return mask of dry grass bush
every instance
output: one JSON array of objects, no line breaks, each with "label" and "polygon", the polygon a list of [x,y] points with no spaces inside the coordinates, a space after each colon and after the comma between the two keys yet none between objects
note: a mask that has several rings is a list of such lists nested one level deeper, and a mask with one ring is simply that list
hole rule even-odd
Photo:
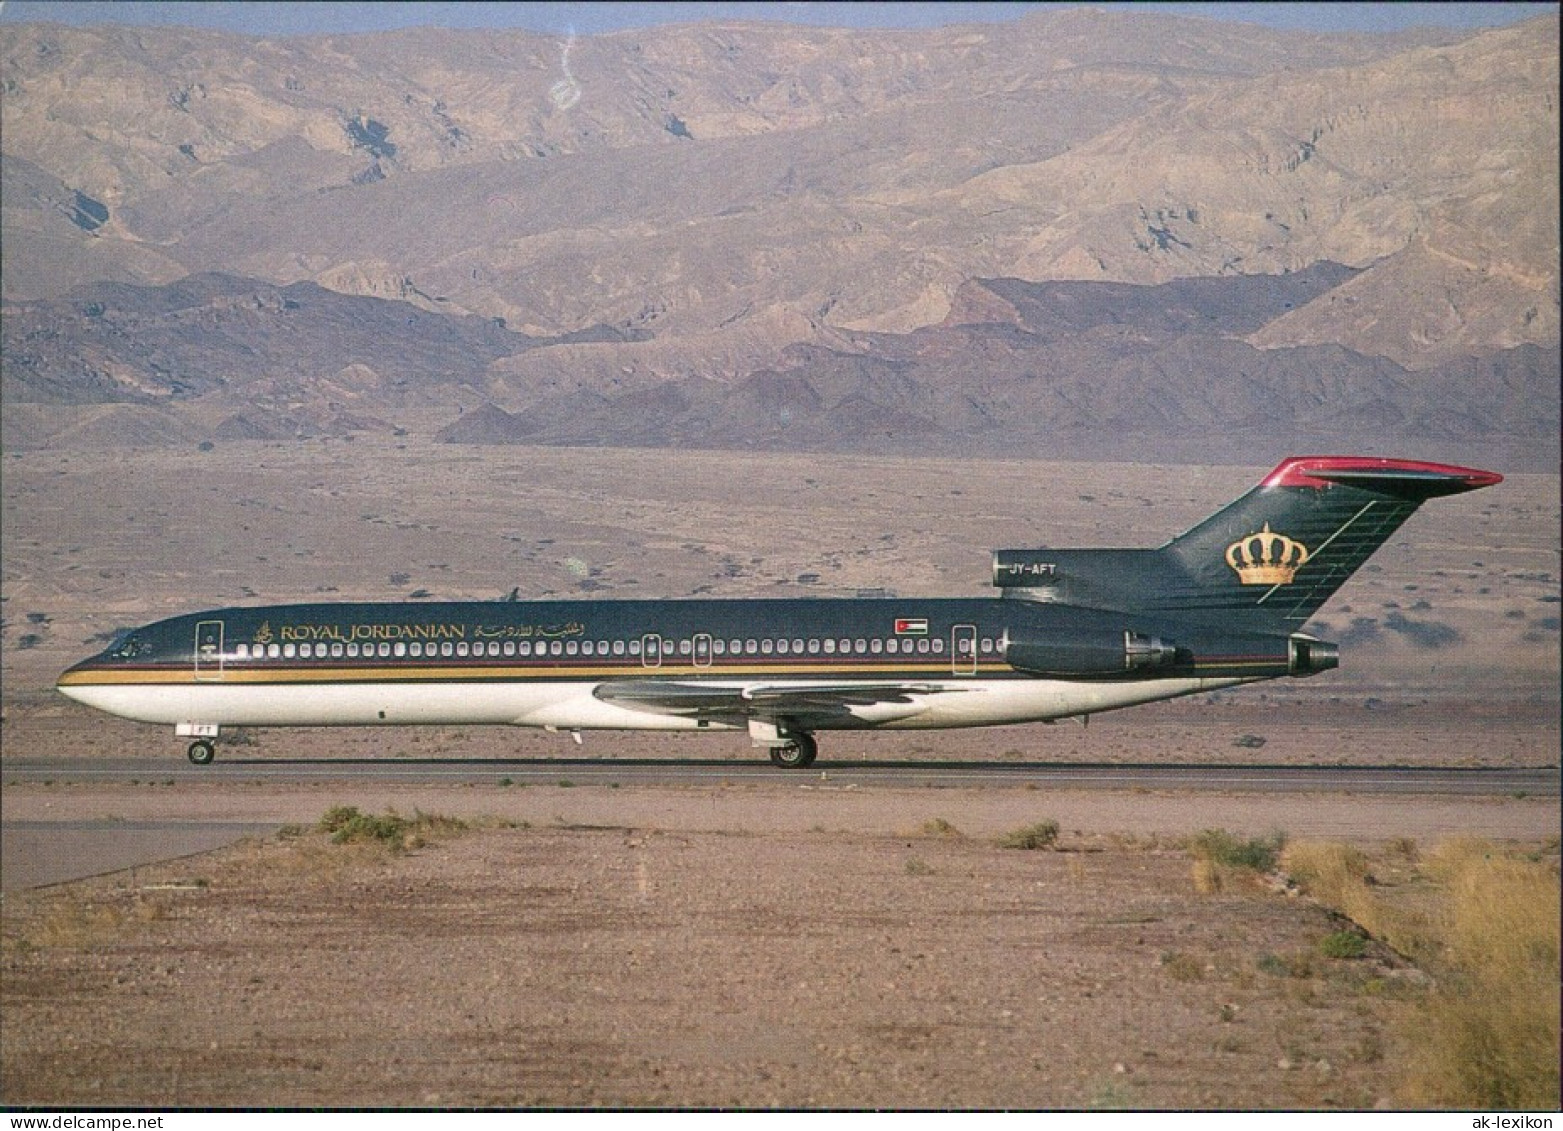
[{"label": "dry grass bush", "polygon": [[416,812],[412,818],[405,818],[390,810],[385,815],[366,814],[351,806],[337,806],[327,811],[318,824],[319,831],[331,834],[332,843],[338,845],[363,844],[381,844],[392,854],[423,847],[431,836],[447,836],[466,831],[469,825],[460,819]]},{"label": "dry grass bush", "polygon": [[1364,854],[1348,845],[1306,841],[1287,847],[1282,866],[1310,895],[1352,919],[1361,928],[1435,972],[1438,987],[1410,1013],[1403,1033],[1409,1053],[1403,1091],[1412,1105],[1441,1108],[1555,1109],[1559,1104],[1560,1006],[1560,890],[1556,859],[1530,859],[1482,840],[1460,839],[1445,843],[1423,859],[1416,884],[1434,884],[1435,911],[1424,913],[1396,904],[1393,894],[1375,890]]},{"label": "dry grass bush", "polygon": [[1443,845],[1427,860],[1427,871],[1445,885],[1448,905],[1443,927],[1447,973],[1440,978],[1438,990],[1418,1012],[1410,1028],[1416,1053],[1406,1087],[1409,1100],[1419,1105],[1468,1108],[1556,1109],[1559,1105],[1560,1007],[1559,923],[1560,889],[1555,862],[1526,859],[1486,842],[1463,840]]},{"label": "dry grass bush", "polygon": [[1053,847],[1058,839],[1060,827],[1057,821],[1049,819],[1013,830],[1003,835],[998,841],[999,847],[1025,850],[1036,850]]},{"label": "dry grass bush", "polygon": [[1437,952],[1436,934],[1423,916],[1409,908],[1398,906],[1380,897],[1374,887],[1367,856],[1356,848],[1337,842],[1302,841],[1289,845],[1281,855],[1280,866],[1309,896],[1345,915],[1369,935],[1413,960],[1425,960]]},{"label": "dry grass bush", "polygon": [[1204,895],[1217,894],[1237,882],[1252,883],[1275,867],[1277,858],[1286,839],[1284,834],[1278,832],[1266,837],[1243,839],[1222,829],[1207,829],[1187,840],[1186,848],[1193,857],[1192,876],[1196,891]]},{"label": "dry grass bush", "polygon": [[126,922],[126,916],[122,910],[108,906],[93,906],[72,900],[53,907],[44,916],[34,931],[30,932],[29,941],[40,947],[84,949],[109,944],[118,938]]},{"label": "dry grass bush", "polygon": [[72,949],[90,949],[119,943],[138,926],[163,921],[168,917],[167,905],[156,899],[138,895],[113,897],[107,902],[90,902],[71,895],[49,907],[23,936],[27,946]]}]

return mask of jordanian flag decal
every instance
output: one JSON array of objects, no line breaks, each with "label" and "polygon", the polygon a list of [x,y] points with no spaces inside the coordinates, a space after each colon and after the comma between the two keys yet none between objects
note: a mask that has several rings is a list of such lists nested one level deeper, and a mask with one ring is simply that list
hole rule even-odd
[{"label": "jordanian flag decal", "polygon": [[927,635],[929,630],[927,618],[898,618],[895,622],[894,630],[896,635]]}]

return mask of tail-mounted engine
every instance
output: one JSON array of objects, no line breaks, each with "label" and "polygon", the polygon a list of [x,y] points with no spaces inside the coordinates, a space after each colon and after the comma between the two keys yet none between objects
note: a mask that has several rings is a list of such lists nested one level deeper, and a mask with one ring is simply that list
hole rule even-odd
[{"label": "tail-mounted engine", "polygon": [[1071,678],[1099,678],[1143,675],[1174,665],[1178,649],[1158,636],[1124,630],[1075,633],[1058,637],[1033,636],[1024,632],[1007,634],[1002,643],[1004,660],[1016,669],[1038,675]]},{"label": "tail-mounted engine", "polygon": [[1337,668],[1339,664],[1339,650],[1337,645],[1300,634],[1293,634],[1288,639],[1288,674],[1295,676],[1309,676]]}]

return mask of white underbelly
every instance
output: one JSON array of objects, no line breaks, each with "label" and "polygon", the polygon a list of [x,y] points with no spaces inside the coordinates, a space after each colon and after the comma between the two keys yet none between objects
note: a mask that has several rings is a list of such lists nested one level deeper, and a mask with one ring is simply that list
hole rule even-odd
[{"label": "white underbelly", "polygon": [[1250,681],[1236,678],[1204,679],[1190,678],[1118,683],[1047,680],[975,680],[951,681],[944,692],[926,696],[924,711],[880,724],[887,729],[931,729],[988,726],[1052,720],[1111,710],[1233,686]]},{"label": "white underbelly", "polygon": [[[221,683],[80,685],[60,688],[68,696],[117,716],[148,723],[238,726],[510,725],[572,729],[677,730],[722,729],[745,725],[741,718],[700,720],[607,702],[595,696],[596,682],[450,682],[419,683],[356,682],[289,684]],[[1104,711],[1231,686],[1247,680],[1190,678],[1118,683],[1090,683],[1053,680],[948,679],[939,690],[915,691],[908,701],[853,705],[839,728],[931,729],[986,726],[1048,720]],[[824,722],[817,729],[837,729]]]},{"label": "white underbelly", "polygon": [[697,729],[695,720],[654,715],[609,704],[594,697],[595,682],[546,683],[326,683],[297,685],[213,684],[154,685],[95,685],[60,688],[65,694],[92,707],[135,721],[175,725],[191,722],[224,726],[502,725],[595,729]]}]

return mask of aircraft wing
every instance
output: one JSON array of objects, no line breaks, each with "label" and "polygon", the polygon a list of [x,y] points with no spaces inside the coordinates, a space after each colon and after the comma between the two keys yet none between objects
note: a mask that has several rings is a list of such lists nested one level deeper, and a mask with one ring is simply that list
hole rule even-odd
[{"label": "aircraft wing", "polygon": [[888,712],[894,718],[909,717],[927,708],[913,697],[952,690],[941,684],[902,682],[847,682],[798,685],[780,684],[738,684],[722,685],[661,680],[626,680],[603,683],[593,692],[598,699],[623,707],[667,715],[728,720],[753,718],[807,720],[843,719],[853,715],[851,708],[903,705],[903,710]]}]

